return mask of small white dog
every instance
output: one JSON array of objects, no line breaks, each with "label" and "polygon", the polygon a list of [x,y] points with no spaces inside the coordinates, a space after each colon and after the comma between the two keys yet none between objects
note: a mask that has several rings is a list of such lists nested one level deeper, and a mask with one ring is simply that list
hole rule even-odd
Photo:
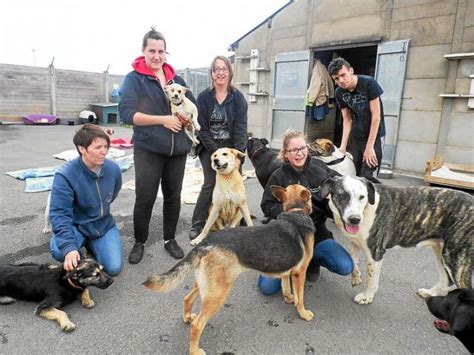
[{"label": "small white dog", "polygon": [[194,147],[200,143],[196,136],[196,132],[200,130],[200,126],[197,119],[198,115],[198,111],[197,108],[192,101],[188,99],[185,95],[188,89],[184,87],[179,84],[174,83],[166,86],[165,91],[170,101],[171,110],[172,114],[178,113],[183,116],[189,118],[192,124],[185,128],[185,132],[192,142]]}]

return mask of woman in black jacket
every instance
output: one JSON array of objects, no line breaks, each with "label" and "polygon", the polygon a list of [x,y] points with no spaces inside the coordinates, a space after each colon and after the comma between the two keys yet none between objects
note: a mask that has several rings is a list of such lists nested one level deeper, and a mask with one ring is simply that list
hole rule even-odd
[{"label": "woman in black jacket", "polygon": [[212,62],[210,72],[212,83],[211,87],[201,92],[197,99],[199,112],[198,119],[200,125],[199,138],[201,142],[196,151],[199,156],[204,175],[204,181],[194,211],[192,219],[192,226],[189,236],[192,240],[199,235],[205,223],[212,200],[212,195],[216,179],[215,171],[211,167],[211,156],[214,151],[222,147],[234,148],[244,152],[246,148],[247,138],[247,103],[243,94],[232,85],[233,72],[230,61],[225,56],[216,56]]},{"label": "woman in black jacket", "polygon": [[[283,211],[282,204],[273,196],[270,187],[274,185],[285,187],[292,184],[300,184],[306,186],[313,193],[312,206],[313,210],[311,216],[316,230],[315,237],[314,255],[307,272],[307,280],[311,282],[315,281],[319,273],[320,264],[333,272],[342,275],[349,275],[353,269],[353,260],[347,251],[333,239],[332,233],[325,226],[327,215],[331,215],[326,201],[320,201],[315,196],[324,180],[339,174],[329,168],[322,161],[310,158],[303,132],[288,129],[282,136],[282,148],[279,154],[279,158],[284,161],[283,166],[279,168],[272,174],[267,183],[262,197],[261,208],[265,215],[274,219]],[[264,294],[269,295],[278,292],[281,287],[281,280],[261,275],[258,281],[258,288]]]},{"label": "woman in black jacket", "polygon": [[[126,123],[134,126],[133,140],[134,146],[134,159],[136,186],[136,197],[133,215],[135,243],[129,256],[129,262],[135,264],[141,261],[144,253],[144,244],[148,237],[150,220],[160,184],[163,195],[163,237],[165,244],[165,248],[176,260],[185,256],[175,239],[175,234],[181,206],[181,192],[187,154],[191,147],[191,141],[186,135],[183,129],[183,124],[189,123],[185,117],[171,115],[169,102],[164,90],[167,85],[174,82],[186,86],[184,80],[175,74],[174,68],[166,62],[166,41],[162,34],[152,28],[143,38],[142,50],[143,56],[136,58],[132,65],[134,70],[125,77],[120,92],[119,112],[122,120]],[[196,101],[189,90],[186,95],[191,101]]]}]

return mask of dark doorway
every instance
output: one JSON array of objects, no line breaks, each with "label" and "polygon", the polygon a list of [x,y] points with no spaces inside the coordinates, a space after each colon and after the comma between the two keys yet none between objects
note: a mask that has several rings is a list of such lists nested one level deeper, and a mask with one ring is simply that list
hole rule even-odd
[{"label": "dark doorway", "polygon": [[[315,49],[313,53],[313,58],[314,60],[318,59],[327,67],[332,59],[339,57],[342,57],[349,62],[354,69],[355,74],[367,75],[373,77],[375,76],[377,53],[377,45],[372,45],[368,46],[362,46],[347,48],[340,48],[320,50]],[[334,101],[336,108],[336,112],[334,126],[334,132],[333,141],[336,146],[339,146],[342,138],[342,116],[340,111]]]}]

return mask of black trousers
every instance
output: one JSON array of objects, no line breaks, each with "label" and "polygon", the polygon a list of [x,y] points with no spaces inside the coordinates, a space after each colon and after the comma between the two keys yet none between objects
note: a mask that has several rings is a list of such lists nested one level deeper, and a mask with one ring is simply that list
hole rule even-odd
[{"label": "black trousers", "polygon": [[212,197],[213,191],[216,181],[216,175],[215,171],[211,168],[211,152],[205,149],[200,152],[199,157],[201,164],[203,170],[204,180],[202,187],[195,206],[192,218],[192,229],[198,230],[200,231],[203,227],[207,218],[210,206],[212,202]]},{"label": "black trousers", "polygon": [[376,154],[377,160],[379,165],[375,167],[370,167],[363,162],[363,155],[366,148],[367,143],[367,139],[362,140],[351,137],[350,143],[348,149],[349,152],[353,155],[356,172],[357,176],[365,177],[370,176],[376,177],[379,168],[382,161],[383,150],[382,149],[382,140],[379,136],[375,141],[374,148]]},{"label": "black trousers", "polygon": [[160,182],[163,195],[163,239],[166,240],[174,239],[181,206],[181,192],[186,160],[187,155],[169,157],[152,152],[143,150],[135,150],[134,155],[136,195],[133,218],[134,224],[134,235],[136,241],[144,243],[148,239],[149,231],[149,226],[153,208],[157,195]]}]

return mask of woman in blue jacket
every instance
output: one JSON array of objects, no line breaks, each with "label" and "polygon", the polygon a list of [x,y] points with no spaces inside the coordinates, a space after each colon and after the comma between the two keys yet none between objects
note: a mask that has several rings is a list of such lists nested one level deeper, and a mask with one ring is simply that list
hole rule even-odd
[{"label": "woman in blue jacket", "polygon": [[120,235],[110,211],[110,206],[119,193],[122,183],[120,167],[114,162],[105,158],[110,145],[110,138],[98,125],[86,124],[76,132],[73,141],[80,156],[64,164],[55,174],[52,187],[49,215],[53,231],[52,237],[50,241],[50,248],[53,258],[64,263],[64,268],[70,272],[77,264],[81,257],[79,250],[83,247],[88,248],[98,262],[104,266],[104,271],[111,275],[116,275],[120,272],[123,263],[122,246]]},{"label": "woman in blue jacket", "polygon": [[199,94],[198,99],[198,120],[201,127],[198,138],[201,142],[196,151],[199,156],[204,175],[204,181],[193,213],[191,230],[189,234],[190,239],[194,239],[199,234],[205,223],[212,200],[212,195],[216,179],[215,172],[211,167],[211,156],[214,151],[222,147],[234,148],[244,152],[248,138],[247,133],[247,103],[243,94],[232,85],[233,72],[230,61],[225,56],[216,56],[211,64],[210,73],[212,80],[212,86]]},{"label": "woman in blue jacket", "polygon": [[[142,50],[143,56],[138,57],[132,64],[134,70],[125,77],[120,93],[119,114],[124,123],[133,125],[134,161],[136,185],[136,197],[133,215],[135,243],[129,256],[129,262],[135,264],[141,261],[144,251],[144,244],[148,238],[150,220],[160,184],[163,195],[163,237],[166,249],[172,257],[179,259],[183,257],[184,253],[175,240],[175,234],[181,206],[180,198],[187,154],[191,147],[191,142],[183,130],[183,125],[188,123],[185,117],[171,115],[168,98],[163,90],[167,85],[174,82],[186,86],[184,80],[175,74],[173,67],[166,63],[166,42],[163,35],[153,28],[143,37]],[[185,96],[196,102],[190,91]]]}]

